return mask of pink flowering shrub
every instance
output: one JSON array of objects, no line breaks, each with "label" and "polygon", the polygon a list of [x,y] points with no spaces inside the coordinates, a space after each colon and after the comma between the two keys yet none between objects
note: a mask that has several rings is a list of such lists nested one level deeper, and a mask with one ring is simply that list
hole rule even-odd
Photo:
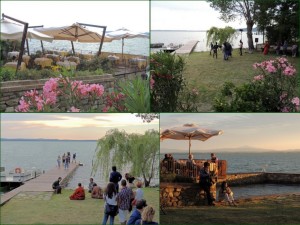
[{"label": "pink flowering shrub", "polygon": [[258,71],[258,75],[254,76],[252,82],[243,85],[237,88],[233,83],[223,85],[222,95],[215,99],[214,107],[217,111],[228,112],[228,111],[241,112],[296,112],[300,110],[299,98],[297,95],[297,86],[298,84],[296,74],[297,72],[294,66],[290,64],[286,58],[284,57],[258,63],[254,63],[253,68]]},{"label": "pink flowering shrub", "polygon": [[123,93],[119,93],[113,92],[111,93],[106,95],[106,105],[102,112],[122,112],[127,111],[127,110],[124,104],[125,104],[125,96]]},{"label": "pink flowering shrub", "polygon": [[[93,107],[96,100],[100,99],[103,95],[104,91],[104,86],[97,84],[85,84],[81,81],[70,81],[69,78],[59,77],[61,78],[51,78],[44,84],[42,92],[40,93],[36,90],[27,91],[21,98],[18,106],[16,109],[17,112],[39,112],[62,111],[59,109],[60,105],[65,105],[67,111],[74,112],[80,112],[83,107],[82,102],[83,100],[88,101],[89,108],[86,110],[91,110]],[[61,100],[59,104],[59,99]]]}]

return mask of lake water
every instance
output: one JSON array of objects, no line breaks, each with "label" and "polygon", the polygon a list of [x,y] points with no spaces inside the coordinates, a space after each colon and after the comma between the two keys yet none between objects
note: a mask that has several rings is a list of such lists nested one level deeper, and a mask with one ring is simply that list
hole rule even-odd
[{"label": "lake water", "polygon": [[[262,152],[258,153],[246,152],[240,152],[236,153],[216,153],[219,160],[227,160],[227,173],[236,173],[259,172],[265,172],[288,173],[293,173],[300,174],[300,152]],[[210,153],[193,153],[195,159],[206,159],[210,158]],[[188,153],[174,153],[173,156],[176,159],[186,159]],[[163,158],[163,153],[160,157]]]},{"label": "lake water", "polygon": [[[197,40],[199,41],[195,49],[194,50],[195,52],[208,51],[210,50],[210,47],[207,47],[206,44],[207,39],[206,36],[206,32],[202,31],[169,31],[151,31],[151,43],[164,43],[165,47],[171,43],[175,44],[173,45],[185,44],[189,41],[193,40]],[[239,40],[242,38],[239,31],[238,34],[231,44],[232,44],[233,48],[238,48],[239,44]],[[243,46],[244,48],[248,48],[247,38],[245,32],[243,32],[242,37],[243,42]],[[253,40],[254,42],[255,38],[259,38],[259,42],[257,43],[262,43],[263,39],[263,35],[257,35],[255,32],[253,35]],[[152,52],[158,50],[156,49],[151,49]]]},{"label": "lake water", "polygon": [[[133,54],[138,55],[149,56],[149,38],[134,38],[132,39],[124,39],[124,45],[123,52],[127,54]],[[76,53],[91,54],[96,53],[99,49],[100,43],[84,43],[74,42],[74,48]],[[51,43],[47,42],[43,42],[44,49],[51,50],[72,51],[71,42],[69,41],[65,41],[55,40]],[[122,40],[115,40],[111,42],[104,42],[102,48],[102,52],[122,53]],[[42,50],[40,41],[32,39],[33,40],[28,40],[30,53]]]},{"label": "lake water", "polygon": [[[6,172],[18,167],[26,169],[30,169],[33,167],[46,171],[56,167],[58,154],[62,156],[65,153],[70,152],[71,154],[76,153],[76,161],[83,163],[83,166],[78,167],[68,184],[68,188],[75,189],[80,181],[87,188],[91,175],[93,158],[97,144],[96,140],[87,142],[83,141],[1,141],[1,166],[4,167]],[[106,185],[108,181],[108,177],[103,177],[101,171],[98,170],[97,174],[94,177],[95,182],[102,187]],[[151,184],[158,184],[158,177],[156,177]],[[127,171],[119,171],[124,176]]]}]

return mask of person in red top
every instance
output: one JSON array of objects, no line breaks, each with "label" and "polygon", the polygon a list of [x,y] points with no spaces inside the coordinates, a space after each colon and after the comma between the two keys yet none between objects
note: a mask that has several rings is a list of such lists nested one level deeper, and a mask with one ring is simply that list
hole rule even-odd
[{"label": "person in red top", "polygon": [[70,200],[84,200],[85,198],[85,193],[84,189],[81,184],[82,183],[78,183],[78,186],[74,192],[70,197]]},{"label": "person in red top", "polygon": [[266,55],[267,55],[270,47],[270,45],[268,41],[266,41],[266,43],[264,47],[264,51],[263,54]]}]

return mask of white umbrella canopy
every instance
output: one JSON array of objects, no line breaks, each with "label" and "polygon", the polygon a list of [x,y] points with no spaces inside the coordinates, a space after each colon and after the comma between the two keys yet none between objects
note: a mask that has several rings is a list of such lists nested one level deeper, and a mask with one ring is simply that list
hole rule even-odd
[{"label": "white umbrella canopy", "polygon": [[203,128],[194,124],[184,124],[184,125],[180,127],[176,127],[168,129],[165,130],[161,132],[160,139],[162,140],[166,139],[183,140],[189,140],[189,153],[190,155],[191,140],[194,140],[205,141],[210,138],[214,136],[218,136],[224,132],[221,130],[212,130]]},{"label": "white umbrella canopy", "polygon": [[[58,27],[42,28],[38,28],[34,29],[44,34],[53,36],[55,40],[63,40],[76,41],[86,43],[92,43],[101,42],[102,40],[102,35],[98,34],[97,32],[91,31],[75,22],[73,25],[69,26]],[[113,40],[112,39],[108,37],[104,37],[103,43],[104,42],[110,42]]]},{"label": "white umbrella canopy", "polygon": [[113,40],[122,40],[122,59],[123,57],[124,39],[141,38],[149,38],[149,35],[143,33],[139,33],[137,32],[131,31],[125,28],[121,28],[114,31],[108,32],[107,33],[106,37],[111,38]]},{"label": "white umbrella canopy", "polygon": [[[24,27],[23,25],[15,23],[2,19],[1,22],[1,40],[21,40],[22,38]],[[26,38],[33,39],[41,40],[44,41],[51,42],[53,41],[53,37],[39,32],[32,29],[28,29]]]}]

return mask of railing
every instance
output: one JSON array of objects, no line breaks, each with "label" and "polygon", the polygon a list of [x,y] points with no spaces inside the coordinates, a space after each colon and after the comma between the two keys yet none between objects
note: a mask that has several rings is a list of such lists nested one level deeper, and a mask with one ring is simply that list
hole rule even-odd
[{"label": "railing", "polygon": [[195,161],[195,165],[192,164],[187,161],[189,160],[184,159],[181,159],[177,160],[164,160],[160,162],[160,171],[162,175],[165,174],[174,174],[199,180],[200,173],[200,169],[204,166],[204,162],[209,162],[210,164],[210,171],[216,173],[217,177],[222,179],[226,178],[226,161],[224,160],[220,160],[219,159],[217,163],[214,163],[209,160],[193,160]]}]

